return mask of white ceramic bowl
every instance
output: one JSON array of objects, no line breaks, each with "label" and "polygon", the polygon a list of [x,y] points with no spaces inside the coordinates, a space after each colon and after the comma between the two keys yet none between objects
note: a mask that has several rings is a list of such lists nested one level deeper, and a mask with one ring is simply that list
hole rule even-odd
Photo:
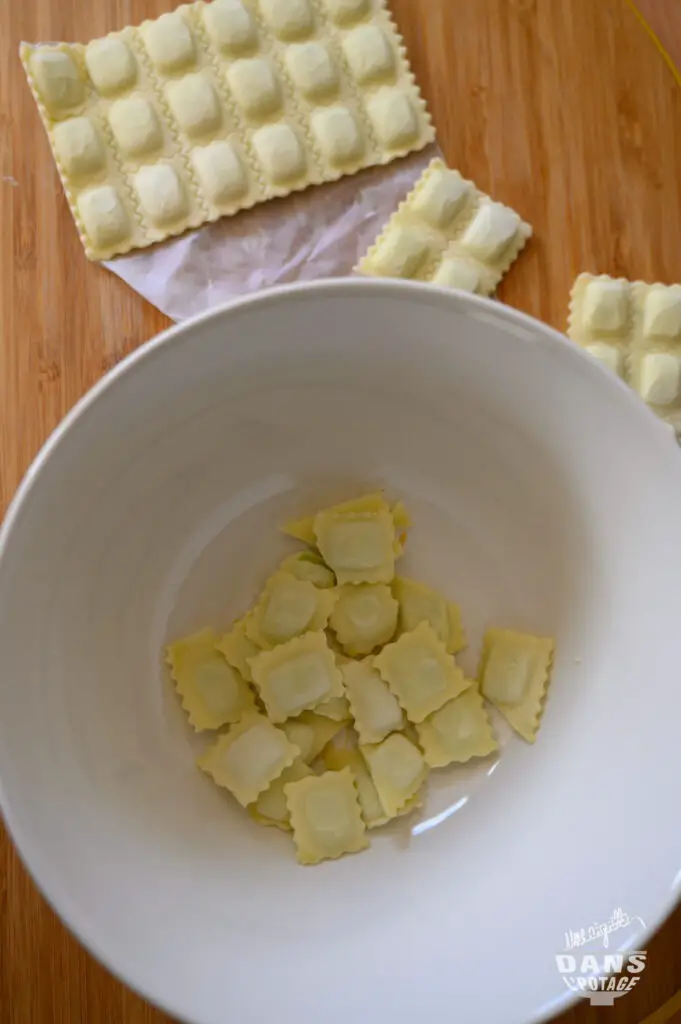
[{"label": "white ceramic bowl", "polygon": [[[651,928],[670,910],[679,890],[681,780],[679,646],[681,595],[681,457],[664,429],[635,397],[555,332],[501,305],[431,288],[386,282],[346,281],[270,291],[166,332],[116,368],[79,404],[41,452],[10,511],[0,540],[0,771],[2,808],[15,841],[42,891],[81,940],[120,977],[175,1015],[198,1024],[296,1024],[459,1019],[469,1024],[521,1024],[551,1016],[571,997],[555,965],[567,932],[607,919],[618,906]],[[288,837],[256,825],[193,766],[198,745],[163,673],[161,650],[167,640],[206,624],[223,626],[243,610],[288,544],[275,531],[287,518],[379,484],[405,499],[415,524],[403,570],[439,587],[462,604],[472,643],[463,664],[473,671],[483,627],[495,624],[557,636],[557,660],[544,722],[535,747],[508,738],[498,765],[439,772],[423,819],[412,831],[374,835],[372,851],[310,869],[297,866]],[[637,922],[626,942],[641,945],[645,930]]]}]

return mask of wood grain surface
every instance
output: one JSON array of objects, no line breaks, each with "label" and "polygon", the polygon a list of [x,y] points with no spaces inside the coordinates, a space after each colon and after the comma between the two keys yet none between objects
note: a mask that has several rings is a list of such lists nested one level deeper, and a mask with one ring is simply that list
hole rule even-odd
[{"label": "wood grain surface", "polygon": [[[535,238],[503,284],[502,300],[563,329],[569,288],[578,271],[588,270],[668,282],[681,281],[681,90],[625,0],[391,0],[431,109],[447,159],[495,197],[513,206],[535,227]],[[113,364],[166,325],[165,318],[104,269],[88,263],[83,255],[17,55],[19,40],[86,40],[172,8],[172,0],[4,0],[0,6],[0,284],[0,514],[40,445],[74,402]],[[157,1024],[169,1020],[118,983],[82,949],[59,922],[33,886],[0,825],[0,1024]],[[564,1023],[639,1024],[655,1013],[650,1024],[681,1018],[681,1005],[658,1011],[681,988],[681,910],[677,910],[649,945],[649,964],[638,987],[611,1009],[593,1009],[581,1002],[560,1019]],[[681,58],[681,3],[677,0],[641,0],[641,5],[670,52]]]}]

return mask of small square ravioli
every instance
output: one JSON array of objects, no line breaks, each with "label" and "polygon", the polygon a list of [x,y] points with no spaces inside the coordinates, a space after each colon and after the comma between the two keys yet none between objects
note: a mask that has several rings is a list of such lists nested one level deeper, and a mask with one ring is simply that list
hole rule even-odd
[{"label": "small square ravioli", "polygon": [[479,260],[491,263],[501,258],[517,237],[522,225],[521,217],[512,209],[485,197],[481,202],[473,218],[460,239],[460,243],[463,250]]},{"label": "small square ravioli", "polygon": [[666,286],[657,284],[646,288],[642,304],[643,308],[643,320],[642,329],[644,341],[649,341],[653,339],[667,339],[681,342],[681,285]]},{"label": "small square ravioli", "polygon": [[201,8],[205,27],[210,37],[221,50],[231,55],[253,49],[257,43],[257,28],[255,20],[240,0],[213,0]]},{"label": "small square ravioli", "polygon": [[387,584],[347,584],[338,588],[336,602],[329,617],[329,624],[345,653],[353,657],[369,654],[376,648],[390,641],[396,631],[399,605]]},{"label": "small square ravioli", "polygon": [[232,143],[218,140],[204,146],[197,146],[192,149],[190,157],[202,190],[208,200],[216,206],[228,205],[235,202],[248,191],[249,183],[247,172],[241,157]]},{"label": "small square ravioli", "polygon": [[264,177],[269,185],[282,187],[290,184],[296,179],[300,180],[305,176],[307,159],[298,135],[289,124],[284,123],[266,124],[256,131],[251,138],[252,146],[261,165]]},{"label": "small square ravioli", "polygon": [[397,699],[374,666],[374,659],[369,657],[359,661],[348,661],[340,666],[356,730],[362,743],[367,744],[381,742],[388,734],[401,730],[405,724],[403,711]]},{"label": "small square ravioli", "polygon": [[[397,557],[401,556],[403,544],[406,539],[406,533],[412,524],[404,505],[400,500],[391,508],[382,492],[378,491],[344,502],[332,507],[320,511],[327,513],[361,513],[388,512],[392,514],[396,533],[395,542],[395,553]],[[290,521],[282,528],[282,532],[312,547],[317,547],[317,540],[314,527],[315,515],[311,515],[297,520]]]},{"label": "small square ravioli", "polygon": [[262,792],[301,756],[299,748],[289,741],[285,733],[272,724],[265,716],[253,712],[245,716],[224,734],[197,759],[197,766],[212,778],[217,785],[228,790],[242,806],[246,807],[256,801]]},{"label": "small square ravioli", "polygon": [[260,599],[247,620],[245,627],[245,636],[261,648],[270,649],[308,631],[318,631],[325,628],[337,598],[335,591],[320,589],[310,582],[301,580],[286,572],[275,572],[267,582]]},{"label": "small square ravioli", "polygon": [[189,136],[193,138],[216,131],[220,126],[222,119],[222,113],[219,99],[212,81],[202,72],[189,74],[180,80],[173,80],[165,85],[165,95],[173,116],[182,130]]},{"label": "small square ravioli", "polygon": [[363,86],[383,80],[387,78],[391,79],[395,78],[395,56],[389,39],[379,26],[372,24],[365,24],[353,29],[343,38],[342,45],[343,51],[353,77],[357,83]]},{"label": "small square ravioli", "polygon": [[133,158],[146,157],[162,148],[164,138],[163,128],[155,108],[143,95],[134,96],[118,99],[113,102],[108,111],[109,126],[120,150],[125,157]]},{"label": "small square ravioli", "polygon": [[284,790],[285,785],[314,775],[313,771],[304,761],[299,759],[283,771],[281,775],[262,793],[254,803],[249,805],[247,809],[249,814],[252,819],[262,825],[276,827],[284,831],[291,831],[289,811]]},{"label": "small square ravioli", "polygon": [[270,651],[263,651],[250,660],[252,676],[272,722],[283,722],[334,698],[344,696],[342,676],[336,664],[334,654],[328,645],[326,636],[322,631],[308,633],[276,647]]},{"label": "small square ravioli", "polygon": [[529,742],[534,742],[539,728],[552,665],[555,643],[552,638],[542,638],[508,630],[490,629],[485,633],[480,671],[480,683],[483,696],[495,706],[519,735]]},{"label": "small square ravioli", "polygon": [[289,719],[281,726],[291,742],[301,750],[301,758],[305,763],[310,764],[315,760],[327,745],[345,726],[345,722],[312,712],[303,712],[299,717]]},{"label": "small square ravioli", "polygon": [[374,665],[397,698],[410,721],[417,723],[422,722],[427,716],[464,691],[468,685],[464,675],[430,624],[424,621],[414,629],[404,634],[395,642],[386,646],[381,653],[374,658]]},{"label": "small square ravioli", "polygon": [[420,186],[415,189],[413,195],[413,210],[434,229],[447,230],[474,193],[474,187],[470,181],[466,181],[458,171],[450,169],[440,162],[436,160],[422,176]]},{"label": "small square ravioli", "polygon": [[348,767],[338,772],[328,771],[319,776],[309,777],[296,782],[290,782],[284,787],[298,860],[301,864],[312,865],[326,859],[335,859],[347,853],[360,852],[369,846],[365,823],[362,817],[353,775]]},{"label": "small square ravioli", "polygon": [[[357,748],[335,748],[331,746],[324,752],[323,761],[328,770],[337,771],[347,767],[352,771],[355,780],[362,816],[368,829],[379,827],[393,819],[385,811],[381,802],[374,782],[363,757]],[[409,799],[395,817],[406,815],[422,805],[422,800],[418,793]]]},{"label": "small square ravioli", "polygon": [[370,512],[338,512],[332,511],[319,513],[314,519],[314,529],[318,547],[324,560],[334,572],[340,585],[347,583],[390,583],[394,576],[395,554],[395,527],[390,511]]},{"label": "small square ravioli", "polygon": [[408,93],[397,87],[382,87],[370,94],[366,101],[366,107],[377,137],[386,150],[408,152],[419,134],[419,119],[411,98]]},{"label": "small square ravioli", "polygon": [[[344,692],[343,695],[338,697],[333,697],[315,706],[315,714],[329,718],[342,723],[346,723],[351,721],[351,713],[347,697]],[[333,650],[329,642],[329,648]]]},{"label": "small square ravioli", "polygon": [[145,21],[139,30],[148,54],[156,68],[165,73],[174,72],[196,61],[195,43],[190,28],[179,10],[174,12],[163,14],[154,21]]},{"label": "small square ravioli", "polygon": [[151,224],[160,227],[181,221],[189,213],[189,203],[185,188],[176,170],[171,166],[164,164],[143,167],[134,175],[134,183],[142,212]]},{"label": "small square ravioli", "polygon": [[190,725],[197,732],[217,729],[226,724],[235,723],[248,711],[255,711],[255,701],[253,692],[238,671],[229,664],[215,646],[217,639],[213,629],[208,628],[168,645],[166,658],[181,702],[188,715]]},{"label": "small square ravioli", "polygon": [[134,56],[125,41],[117,37],[109,36],[95,41],[87,45],[84,56],[86,67],[94,86],[100,94],[108,96],[131,86],[137,80],[137,66]]},{"label": "small square ravioli", "polygon": [[89,117],[74,117],[55,126],[53,130],[53,141],[56,154],[66,174],[75,179],[84,180],[90,176],[98,174],[105,166],[107,157],[102,138]]},{"label": "small square ravioli", "polygon": [[306,36],[314,30],[314,22],[313,11],[308,0],[259,0],[260,13],[268,28],[281,40],[286,42]]},{"label": "small square ravioli", "polygon": [[397,576],[393,583],[393,592],[399,603],[399,627],[401,632],[409,632],[422,622],[428,622],[451,655],[457,653],[467,645],[467,638],[461,622],[461,612],[459,606],[447,601],[441,594],[422,583]]},{"label": "small square ravioli", "polygon": [[303,551],[287,556],[280,565],[280,571],[287,572],[302,581],[309,582],[322,589],[329,589],[335,587],[336,580],[334,574],[324,563],[320,556],[314,552]]},{"label": "small square ravioli", "polygon": [[404,225],[399,223],[389,224],[370,252],[363,264],[363,271],[371,275],[407,278],[416,277],[427,262],[431,263],[436,251],[433,238],[429,232],[414,224]]},{"label": "small square ravioli", "polygon": [[360,124],[355,114],[343,105],[317,109],[311,116],[311,128],[322,155],[329,165],[337,170],[361,163],[366,146]]},{"label": "small square ravioli", "polygon": [[220,638],[216,644],[216,649],[222,653],[229,664],[233,667],[249,682],[253,681],[249,660],[261,652],[259,646],[249,639],[246,633],[250,612],[234,623],[232,629]]},{"label": "small square ravioli", "polygon": [[111,186],[106,185],[83,191],[77,201],[77,208],[88,238],[95,249],[100,250],[112,244],[119,244],[130,235],[132,229],[130,219],[122,198],[118,191]]},{"label": "small square ravioli", "polygon": [[387,816],[393,818],[404,812],[412,798],[417,794],[427,775],[429,768],[420,750],[403,733],[393,733],[380,743],[373,745],[362,745],[360,749],[368,767],[377,791],[380,802]]},{"label": "small square ravioli", "polygon": [[311,100],[337,93],[339,82],[339,70],[327,47],[319,41],[288,45],[285,52],[285,61],[287,70],[294,84],[306,98]]},{"label": "small square ravioli", "polygon": [[429,716],[416,727],[419,743],[427,763],[433,768],[445,767],[453,763],[465,763],[473,757],[483,757],[495,752],[498,748],[482,697],[472,683],[469,689]]},{"label": "small square ravioli", "polygon": [[45,106],[55,120],[60,120],[65,116],[65,112],[80,106],[86,100],[86,86],[84,78],[78,66],[66,48],[56,47],[44,47],[33,52],[28,61],[36,90]]},{"label": "small square ravioli", "polygon": [[226,75],[231,92],[239,106],[248,117],[258,120],[274,114],[281,109],[283,98],[280,82],[273,64],[265,58],[254,57],[238,60],[228,67]]}]

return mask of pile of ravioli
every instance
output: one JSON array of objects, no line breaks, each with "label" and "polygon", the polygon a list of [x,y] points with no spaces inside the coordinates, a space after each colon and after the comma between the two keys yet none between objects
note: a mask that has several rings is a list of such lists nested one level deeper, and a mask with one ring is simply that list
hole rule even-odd
[{"label": "pile of ravioli", "polygon": [[411,522],[401,501],[392,507],[380,492],[329,508],[286,526],[283,531],[308,546],[286,558],[267,581],[256,604],[221,638],[208,628],[169,645],[166,655],[176,688],[193,730],[219,732],[196,763],[219,786],[229,791],[256,822],[292,833],[299,863],[312,864],[369,848],[368,831],[421,807],[428,773],[492,754],[499,748],[484,703],[491,702],[523,738],[532,743],[538,731],[553,658],[554,640],[493,628],[485,634],[477,681],[466,677],[454,658],[467,644],[459,607],[426,585],[396,575],[396,564],[403,552]]}]

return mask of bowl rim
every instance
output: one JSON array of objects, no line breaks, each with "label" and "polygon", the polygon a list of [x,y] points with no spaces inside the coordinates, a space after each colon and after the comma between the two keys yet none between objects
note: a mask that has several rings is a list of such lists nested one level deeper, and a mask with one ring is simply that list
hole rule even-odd
[{"label": "bowl rim", "polygon": [[[619,391],[626,398],[631,417],[637,416],[643,429],[657,432],[657,444],[661,450],[674,439],[664,431],[661,422],[622,380],[555,328],[528,314],[490,298],[422,282],[357,276],[286,284],[230,300],[181,322],[172,324],[141,344],[107,372],[79,398],[45,440],[32,460],[8,506],[0,528],[0,574],[15,529],[41,472],[54,452],[98,399],[144,362],[157,358],[172,344],[183,344],[198,326],[248,308],[275,305],[304,295],[329,296],[364,294],[387,298],[411,295],[417,300],[426,299],[485,319],[518,338],[524,344],[548,343],[562,349],[563,357],[580,363],[583,371],[601,375],[601,387]],[[79,917],[67,894],[48,890],[48,883],[40,879],[31,848],[32,842],[22,831],[14,816],[10,800],[0,775],[0,814],[18,857],[42,897],[77,941],[119,981],[152,1005],[185,1024],[204,1024],[203,1020],[187,1018],[161,994],[148,990],[143,978],[133,978],[114,963]],[[566,988],[565,993],[537,1011],[527,1024],[546,1023],[578,1002],[579,995]],[[680,901],[670,889],[670,896],[660,917],[641,931],[641,941],[646,944],[665,922]]]}]

